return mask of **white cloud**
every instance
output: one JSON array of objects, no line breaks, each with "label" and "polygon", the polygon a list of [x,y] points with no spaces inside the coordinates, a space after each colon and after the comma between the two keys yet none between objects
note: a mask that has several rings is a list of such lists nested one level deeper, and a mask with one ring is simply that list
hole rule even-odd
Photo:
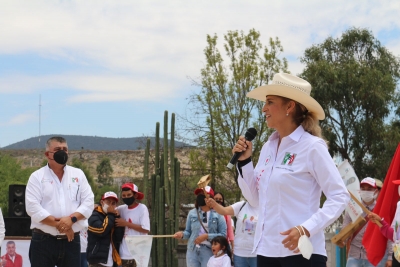
[{"label": "white cloud", "polygon": [[[262,33],[262,41],[265,45],[270,37],[279,37],[285,50],[283,55],[296,59],[288,63],[292,73],[299,73],[303,69],[299,61],[305,49],[316,43],[321,42],[331,35],[337,37],[346,29],[351,26],[370,28],[376,34],[384,30],[400,28],[400,1],[354,1],[342,0],[320,1],[316,0],[304,1],[215,1],[97,1],[93,0],[79,1],[58,1],[42,0],[30,1],[14,0],[0,4],[0,25],[8,25],[0,28],[0,54],[13,54],[36,53],[42,56],[81,64],[87,66],[100,66],[108,70],[109,74],[98,73],[82,74],[60,73],[53,75],[43,74],[34,77],[27,74],[21,74],[25,78],[16,82],[10,77],[1,78],[3,82],[0,92],[27,92],[45,87],[56,88],[62,85],[67,85],[76,90],[77,94],[68,101],[119,101],[129,99],[151,99],[153,91],[160,90],[161,95],[168,95],[175,90],[191,84],[185,77],[197,77],[204,63],[203,49],[206,45],[206,34],[218,34],[220,44],[227,30],[247,30],[254,28]],[[390,48],[397,49],[400,42],[400,36],[392,36],[388,43]]]},{"label": "white cloud", "polygon": [[30,121],[37,120],[37,117],[30,112],[29,113],[19,114],[11,118],[7,121],[3,123],[0,123],[0,126],[4,126],[19,125],[23,124]]},{"label": "white cloud", "polygon": [[153,81],[146,78],[117,75],[85,75],[74,73],[59,75],[35,76],[17,75],[0,78],[0,93],[25,93],[37,91],[41,91],[51,89],[57,90],[61,89],[74,90],[76,95],[67,99],[68,102],[98,102],[117,101],[140,100],[148,100],[158,102],[162,99],[171,98],[176,88],[176,84],[167,81],[159,80]]}]

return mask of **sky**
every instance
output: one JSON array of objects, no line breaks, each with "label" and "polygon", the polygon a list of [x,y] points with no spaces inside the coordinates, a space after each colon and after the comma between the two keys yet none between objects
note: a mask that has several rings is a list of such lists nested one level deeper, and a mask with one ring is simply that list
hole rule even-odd
[{"label": "sky", "polygon": [[0,148],[42,134],[86,135],[108,137],[133,137],[154,135],[156,122],[163,122],[164,110],[181,116],[189,110],[188,97],[200,89],[192,84],[192,79],[197,80],[205,63],[204,51],[207,35],[219,35],[219,46],[222,51],[223,35],[230,31],[238,30],[246,33],[253,28],[260,32],[262,44],[267,44],[270,37],[278,37],[284,49],[282,56],[288,59],[290,73],[299,74],[304,67],[299,61],[305,50],[315,44],[321,43],[328,37],[340,37],[342,33],[351,27],[368,28],[380,42],[396,56],[400,56],[400,1],[338,0],[273,1],[267,0],[256,1],[214,0],[194,1],[88,0],[82,1],[0,0]]}]

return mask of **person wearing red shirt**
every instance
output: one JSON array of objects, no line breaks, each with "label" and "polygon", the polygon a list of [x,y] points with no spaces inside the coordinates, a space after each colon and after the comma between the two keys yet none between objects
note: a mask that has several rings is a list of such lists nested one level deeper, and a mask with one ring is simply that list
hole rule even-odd
[{"label": "person wearing red shirt", "polygon": [[[22,267],[23,263],[23,260],[21,255],[16,253],[16,249],[15,242],[13,241],[8,241],[6,247],[7,253],[5,254],[1,257],[2,261],[2,267]],[[4,261],[6,262],[4,266]]]}]

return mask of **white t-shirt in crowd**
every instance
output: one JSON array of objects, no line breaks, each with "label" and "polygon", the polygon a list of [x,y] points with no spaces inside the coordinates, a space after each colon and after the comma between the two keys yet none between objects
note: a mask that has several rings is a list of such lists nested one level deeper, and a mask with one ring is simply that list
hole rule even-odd
[{"label": "white t-shirt in crowd", "polygon": [[254,234],[256,229],[258,218],[258,209],[253,207],[247,202],[243,207],[244,201],[240,201],[230,206],[234,209],[234,214],[237,218],[235,234],[235,240],[234,254],[241,257],[254,257],[258,256],[254,253],[252,253],[253,249],[254,241]]},{"label": "white t-shirt in crowd", "polygon": [[80,230],[80,239],[81,253],[86,253],[87,243],[88,243],[87,239],[88,235],[87,232],[87,228]]},{"label": "white t-shirt in crowd", "polygon": [[223,255],[218,257],[212,256],[209,260],[207,264],[207,267],[231,267],[231,261],[228,255],[226,254]]},{"label": "white t-shirt in crowd", "polygon": [[[207,222],[203,222],[203,220],[202,223],[204,226],[204,228],[201,226],[200,227],[199,235],[197,236],[200,236],[207,233],[209,229],[208,228],[208,224],[210,213],[210,211],[208,211],[207,213],[206,211]],[[202,244],[207,245],[210,247],[211,247],[211,244],[207,239],[200,243]],[[204,212],[200,212],[200,218],[202,219],[203,215]],[[205,230],[203,229],[205,228]],[[199,246],[198,244],[197,246]]]},{"label": "white t-shirt in crowd", "polygon": [[107,263],[103,264],[105,263],[100,263],[101,265],[109,267],[113,266],[112,251],[112,246],[110,243],[110,247],[108,256]]},{"label": "white t-shirt in crowd", "polygon": [[[150,224],[149,213],[147,207],[143,204],[139,203],[135,208],[129,209],[127,205],[122,205],[117,208],[120,214],[121,218],[125,220],[134,224],[140,225],[144,230],[150,230]],[[129,250],[125,238],[127,236],[147,235],[146,233],[142,233],[127,227],[125,227],[125,232],[123,240],[119,252],[121,259],[128,260],[134,259]]]},{"label": "white t-shirt in crowd", "polygon": [[0,245],[3,241],[5,236],[5,225],[1,209],[0,207],[0,243],[1,241]]}]

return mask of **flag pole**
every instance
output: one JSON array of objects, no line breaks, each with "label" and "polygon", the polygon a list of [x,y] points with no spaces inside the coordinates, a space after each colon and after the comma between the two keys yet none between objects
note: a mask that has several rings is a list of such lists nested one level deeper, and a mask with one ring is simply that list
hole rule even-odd
[{"label": "flag pole", "polygon": [[170,237],[174,237],[174,235],[149,235],[152,236],[154,238],[159,238]]},{"label": "flag pole", "polygon": [[[368,215],[372,212],[368,210],[350,191],[348,191],[352,199],[361,207],[364,212]],[[380,222],[376,222],[376,224],[380,227],[382,227],[382,224]]]}]

